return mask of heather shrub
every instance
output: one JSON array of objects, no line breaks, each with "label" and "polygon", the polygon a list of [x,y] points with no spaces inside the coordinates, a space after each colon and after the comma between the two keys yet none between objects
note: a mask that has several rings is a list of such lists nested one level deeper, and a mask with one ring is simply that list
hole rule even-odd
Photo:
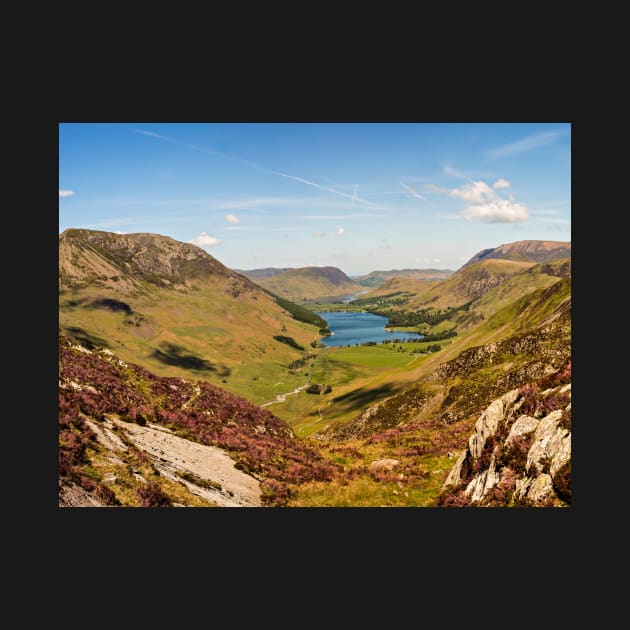
[{"label": "heather shrub", "polygon": [[139,488],[138,493],[143,507],[171,507],[172,503],[170,499],[155,482],[150,482]]}]

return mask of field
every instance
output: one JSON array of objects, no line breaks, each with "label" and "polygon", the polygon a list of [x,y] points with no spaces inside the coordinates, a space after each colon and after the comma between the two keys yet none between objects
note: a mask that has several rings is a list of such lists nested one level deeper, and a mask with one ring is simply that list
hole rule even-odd
[{"label": "field", "polygon": [[[270,405],[268,409],[291,425],[296,434],[302,438],[322,429],[330,423],[350,420],[372,403],[395,393],[416,379],[417,369],[434,353],[426,353],[427,343],[401,343],[397,344],[381,344],[374,346],[332,347],[320,352],[296,373],[306,382],[310,374],[309,382],[329,385],[333,388],[330,393],[322,395],[310,394],[304,391],[286,398],[286,402]],[[284,392],[293,389],[289,384]]]}]

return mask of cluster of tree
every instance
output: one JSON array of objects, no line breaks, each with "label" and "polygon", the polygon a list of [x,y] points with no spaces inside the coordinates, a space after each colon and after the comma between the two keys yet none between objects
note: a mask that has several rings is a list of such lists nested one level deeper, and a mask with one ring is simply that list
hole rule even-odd
[{"label": "cluster of tree", "polygon": [[327,322],[322,317],[311,311],[272,293],[267,292],[273,297],[277,304],[290,313],[293,319],[322,328],[327,328]]},{"label": "cluster of tree", "polygon": [[301,351],[305,350],[305,348],[296,342],[292,337],[281,335],[274,335],[273,338],[278,341],[285,344],[295,348]]},{"label": "cluster of tree", "polygon": [[[450,318],[458,312],[468,311],[473,301],[471,301],[456,307],[450,306],[445,309],[441,309],[425,308],[418,311],[408,312],[394,311],[390,309],[377,309],[370,311],[375,314],[388,317],[388,327],[406,327],[417,326],[423,324],[434,326]],[[394,304],[393,301],[388,304]]]}]

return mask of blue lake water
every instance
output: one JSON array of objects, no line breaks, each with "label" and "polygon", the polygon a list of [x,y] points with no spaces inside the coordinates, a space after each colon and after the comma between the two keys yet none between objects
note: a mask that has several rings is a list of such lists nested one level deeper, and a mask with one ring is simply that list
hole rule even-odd
[{"label": "blue lake water", "polygon": [[422,336],[418,333],[386,331],[385,327],[388,321],[386,317],[366,312],[318,312],[317,314],[324,318],[328,323],[328,327],[332,331],[333,335],[321,338],[321,342],[327,346],[335,346],[354,345],[372,341],[379,343],[386,340],[399,339],[403,340],[412,339],[417,339]]}]

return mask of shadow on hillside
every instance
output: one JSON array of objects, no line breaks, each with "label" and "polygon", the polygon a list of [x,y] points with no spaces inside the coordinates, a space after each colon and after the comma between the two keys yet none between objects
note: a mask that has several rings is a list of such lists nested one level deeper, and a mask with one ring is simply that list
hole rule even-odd
[{"label": "shadow on hillside", "polygon": [[128,314],[132,314],[133,312],[132,308],[126,303],[121,301],[109,298],[100,298],[92,301],[89,306],[93,308],[101,308],[110,310],[114,312],[124,312]]},{"label": "shadow on hillside", "polygon": [[394,394],[397,389],[391,383],[387,383],[377,388],[371,389],[361,388],[332,399],[332,403],[341,406],[344,411],[351,411]]},{"label": "shadow on hillside", "polygon": [[103,338],[88,332],[86,330],[79,327],[66,327],[64,332],[84,347],[91,350],[97,347],[110,347],[110,344]]},{"label": "shadow on hillside", "polygon": [[160,345],[160,349],[154,349],[151,356],[163,363],[194,371],[203,372],[213,372],[225,377],[231,375],[231,370],[225,366],[217,366],[211,362],[189,352],[184,348],[168,342],[164,342]]}]

